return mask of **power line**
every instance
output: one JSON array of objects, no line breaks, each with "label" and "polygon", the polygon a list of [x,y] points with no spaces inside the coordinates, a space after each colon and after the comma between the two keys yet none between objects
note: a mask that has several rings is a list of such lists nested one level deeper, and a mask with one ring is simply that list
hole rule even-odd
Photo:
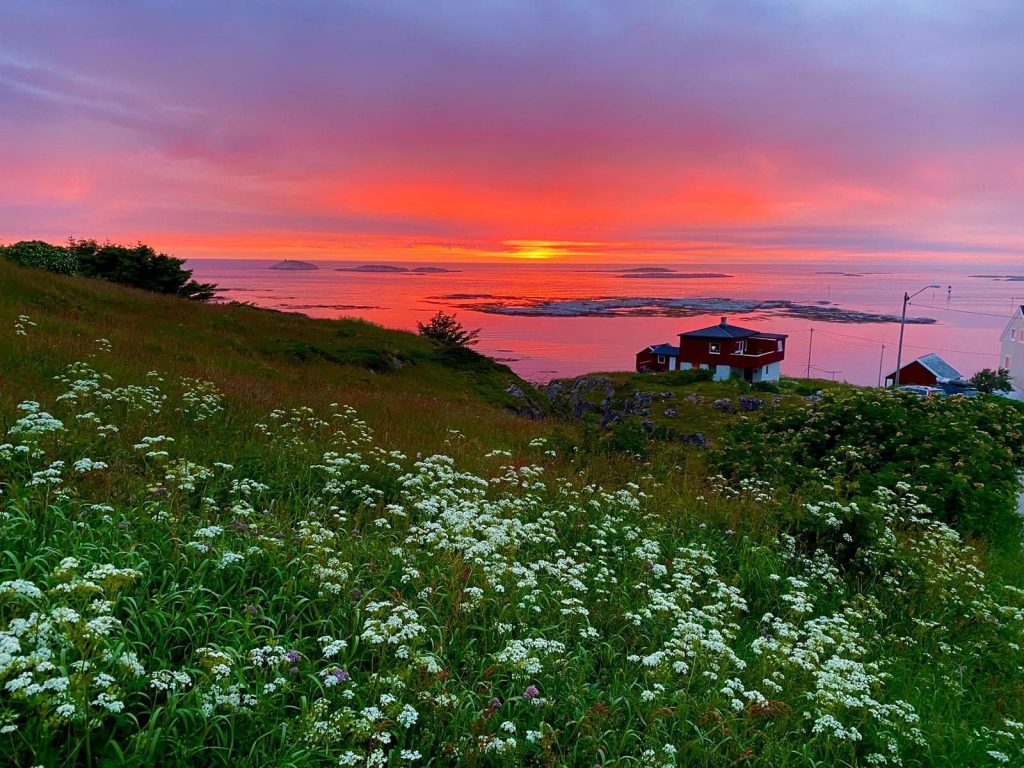
[{"label": "power line", "polygon": [[854,337],[838,334],[834,334],[829,331],[819,329],[819,333],[836,338],[851,339],[856,338],[858,342],[851,345],[866,349],[868,348],[873,349],[885,342],[881,340],[875,340],[864,338]]},{"label": "power line", "polygon": [[[942,351],[959,354],[967,354],[987,356],[998,356],[998,352],[984,352],[952,349],[948,348],[942,348],[904,343],[904,347]],[[853,339],[868,343],[874,348],[887,342],[879,339],[874,339],[836,332],[819,328],[814,328],[816,332],[848,339]]]},{"label": "power line", "polygon": [[904,343],[904,347],[909,347],[917,349],[924,349],[936,351],[942,351],[959,354],[977,355],[991,357],[998,357],[999,353],[997,352],[983,352],[962,350],[916,345]]},{"label": "power line", "polygon": [[953,308],[922,304],[912,304],[914,306],[950,312],[998,318],[1006,320],[1010,320],[1006,315],[966,310],[954,309]]}]

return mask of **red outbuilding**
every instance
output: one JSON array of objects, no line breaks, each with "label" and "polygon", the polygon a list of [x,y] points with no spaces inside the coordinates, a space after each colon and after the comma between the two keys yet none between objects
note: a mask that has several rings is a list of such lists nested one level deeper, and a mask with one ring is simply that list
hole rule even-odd
[{"label": "red outbuilding", "polygon": [[[961,379],[961,373],[935,353],[922,356],[900,368],[899,382],[900,386],[912,385],[936,387],[938,384]],[[885,378],[886,387],[891,387],[896,375],[895,370]]]},{"label": "red outbuilding", "polygon": [[636,354],[636,371],[641,372],[648,372],[676,370],[678,359],[679,348],[667,343],[648,346]]}]

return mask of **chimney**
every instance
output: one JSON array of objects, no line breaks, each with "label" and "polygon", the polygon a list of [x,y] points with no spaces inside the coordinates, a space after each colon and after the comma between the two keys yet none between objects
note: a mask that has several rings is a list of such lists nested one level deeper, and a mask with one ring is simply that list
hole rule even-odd
[{"label": "chimney", "polygon": [[723,326],[727,325],[727,318],[723,316],[723,317],[720,318],[720,325]]}]

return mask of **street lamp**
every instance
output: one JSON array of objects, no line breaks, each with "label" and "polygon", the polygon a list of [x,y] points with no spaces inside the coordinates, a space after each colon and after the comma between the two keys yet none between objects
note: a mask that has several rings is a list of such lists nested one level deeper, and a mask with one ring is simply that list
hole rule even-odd
[{"label": "street lamp", "polygon": [[905,322],[907,306],[910,300],[925,290],[942,287],[937,284],[931,284],[919,290],[913,294],[904,293],[897,359],[897,365],[894,377],[893,390],[897,389],[899,386],[901,367],[902,348],[903,344]]}]

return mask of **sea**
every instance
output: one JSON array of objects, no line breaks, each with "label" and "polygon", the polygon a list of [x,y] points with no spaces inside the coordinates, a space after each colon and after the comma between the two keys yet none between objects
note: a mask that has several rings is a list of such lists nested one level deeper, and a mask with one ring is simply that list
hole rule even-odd
[{"label": "sea", "polygon": [[[593,372],[634,370],[636,352],[651,344],[676,342],[679,333],[718,323],[721,317],[738,326],[789,335],[782,371],[785,376],[833,379],[861,385],[877,385],[895,369],[903,294],[920,291],[907,307],[907,317],[935,320],[930,324],[908,323],[904,327],[903,362],[935,352],[967,378],[981,368],[999,367],[999,337],[1016,305],[1024,304],[1024,276],[1006,265],[913,263],[856,268],[849,263],[796,262],[641,264],[575,264],[525,261],[521,263],[388,263],[385,267],[403,271],[359,271],[367,262],[317,261],[318,269],[308,271],[272,270],[278,260],[192,259],[187,264],[196,279],[220,286],[219,300],[249,302],[258,306],[320,318],[358,317],[391,328],[412,331],[439,310],[454,314],[467,329],[480,329],[477,350],[510,366],[517,374],[536,383]],[[426,266],[445,271],[412,271]]]}]

